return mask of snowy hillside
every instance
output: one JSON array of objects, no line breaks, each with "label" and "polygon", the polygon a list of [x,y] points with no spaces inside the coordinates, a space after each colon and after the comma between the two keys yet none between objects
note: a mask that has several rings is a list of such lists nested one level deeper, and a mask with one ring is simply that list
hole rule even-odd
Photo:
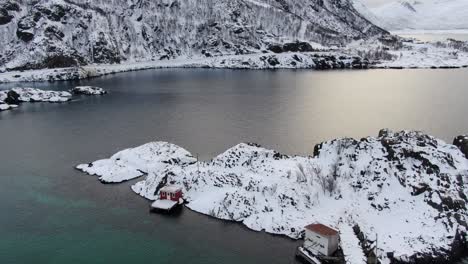
[{"label": "snowy hillside", "polygon": [[[398,0],[376,8],[372,8],[370,15],[363,7],[361,11],[369,20],[382,27],[388,30],[441,30],[468,29],[468,1],[464,0],[428,0],[424,1],[414,0],[410,1],[402,0]],[[354,6],[361,6],[359,2]]]},{"label": "snowy hillside", "polygon": [[70,0],[18,1],[0,0],[0,69],[31,69],[65,67],[94,63],[116,63],[126,61],[145,61],[167,59],[196,54],[208,57],[217,55],[236,54],[243,54],[268,50],[271,45],[299,40],[328,45],[341,45],[357,38],[364,38],[387,33],[363,18],[354,8],[350,0],[168,0],[155,1],[145,0],[106,0],[92,1]]},{"label": "snowy hillside", "polygon": [[[463,251],[466,235],[468,161],[458,148],[423,133],[403,131],[395,133],[383,129],[378,137],[368,137],[360,140],[348,139],[334,140],[317,145],[314,151],[315,157],[287,156],[254,144],[240,144],[219,155],[209,162],[197,162],[187,150],[166,142],[154,142],[132,149],[124,150],[107,159],[77,166],[81,170],[93,175],[98,175],[103,182],[118,182],[144,176],[143,180],[131,186],[134,192],[154,201],[160,188],[168,183],[182,186],[189,209],[218,218],[241,222],[251,229],[298,238],[302,236],[304,226],[317,221],[327,223],[343,230],[343,246],[348,249],[372,246],[377,234],[379,239],[379,258],[386,263],[390,262],[387,253],[393,252],[394,259],[407,263],[416,259],[448,261],[454,255]],[[353,227],[356,237],[348,231]],[[361,244],[357,245],[357,238],[361,239]]]}]

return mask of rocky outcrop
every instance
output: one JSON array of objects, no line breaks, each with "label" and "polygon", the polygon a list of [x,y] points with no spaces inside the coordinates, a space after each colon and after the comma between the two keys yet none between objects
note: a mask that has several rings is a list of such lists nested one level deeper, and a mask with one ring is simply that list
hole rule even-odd
[{"label": "rocky outcrop", "polygon": [[468,135],[461,135],[459,136],[458,136],[454,139],[453,144],[459,148],[468,159]]},{"label": "rocky outcrop", "polygon": [[108,92],[101,88],[92,86],[78,86],[74,88],[69,91],[73,94],[80,95],[101,95],[108,94],[106,93]]},{"label": "rocky outcrop", "polygon": [[4,103],[12,105],[16,105],[20,103],[20,97],[19,95],[16,91],[12,90],[11,90],[6,93],[6,98],[4,99]]},{"label": "rocky outcrop", "polygon": [[11,14],[20,10],[19,6],[16,2],[10,1],[3,1],[5,2],[0,2],[0,26],[5,25],[9,23],[13,20],[14,16]]},{"label": "rocky outcrop", "polygon": [[314,49],[310,43],[306,42],[302,42],[296,41],[297,42],[292,42],[281,44],[272,44],[267,48],[271,51],[275,53],[290,52],[310,52],[314,51]]},{"label": "rocky outcrop", "polygon": [[0,110],[9,110],[15,108],[20,104],[26,102],[42,102],[57,103],[66,102],[71,100],[71,94],[67,92],[53,91],[46,91],[38,89],[32,88],[14,88],[10,90],[0,90]]},{"label": "rocky outcrop", "polygon": [[8,10],[7,10],[4,8],[0,8],[0,25],[4,25],[10,23],[13,18],[13,16],[9,14]]}]

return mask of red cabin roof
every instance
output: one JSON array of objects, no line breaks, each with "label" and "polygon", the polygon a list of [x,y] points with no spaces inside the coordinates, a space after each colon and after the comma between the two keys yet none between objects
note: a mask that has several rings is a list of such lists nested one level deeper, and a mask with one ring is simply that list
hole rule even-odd
[{"label": "red cabin roof", "polygon": [[311,224],[306,226],[305,228],[309,230],[324,236],[333,236],[338,234],[338,231],[332,228],[319,223],[315,224]]}]

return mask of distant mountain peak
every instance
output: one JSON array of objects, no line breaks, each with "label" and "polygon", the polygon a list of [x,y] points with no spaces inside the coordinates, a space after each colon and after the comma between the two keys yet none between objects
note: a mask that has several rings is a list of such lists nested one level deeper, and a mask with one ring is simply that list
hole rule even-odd
[{"label": "distant mountain peak", "polygon": [[361,13],[365,17],[372,22],[390,31],[395,30],[445,30],[468,29],[468,0],[429,0],[425,1],[413,0],[395,0],[382,6],[371,8],[364,8],[359,0],[355,0],[355,6],[361,6],[361,8],[357,8]]}]

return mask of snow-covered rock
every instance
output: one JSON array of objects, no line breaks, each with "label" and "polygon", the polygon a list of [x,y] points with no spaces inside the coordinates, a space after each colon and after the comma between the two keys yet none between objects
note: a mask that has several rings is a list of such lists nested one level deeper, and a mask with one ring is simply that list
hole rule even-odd
[{"label": "snow-covered rock", "polygon": [[89,86],[78,86],[74,88],[69,91],[73,94],[94,95],[102,95],[107,94],[107,91],[99,87]]},{"label": "snow-covered rock", "polygon": [[55,103],[66,102],[71,100],[71,95],[69,92],[61,91],[47,91],[34,88],[14,88],[9,91],[17,94],[19,102],[48,102]]},{"label": "snow-covered rock", "polygon": [[467,158],[468,158],[468,135],[462,135],[458,136],[454,139],[453,144],[458,147]]},{"label": "snow-covered rock", "polygon": [[108,64],[92,65],[75,68],[48,69],[21,71],[15,71],[0,73],[0,83],[15,82],[52,81],[79,79],[84,79],[122,72],[149,69],[172,68],[220,68],[243,69],[361,69],[371,67],[370,62],[352,53],[336,51],[319,51],[315,52],[303,52],[261,53],[241,55],[229,55],[208,57],[184,57],[168,60],[160,60],[148,62],[140,62],[120,64]]},{"label": "snow-covered rock", "polygon": [[2,111],[11,109],[17,107],[19,103],[28,102],[39,102],[60,103],[70,101],[72,96],[69,92],[59,91],[49,91],[32,88],[15,88],[8,90],[0,90],[0,108]]},{"label": "snow-covered rock", "polygon": [[49,102],[56,103],[70,101],[71,99],[71,95],[69,92],[59,91],[50,91],[42,90],[34,88],[15,88],[8,90],[0,90],[0,100],[9,103],[32,102]]},{"label": "snow-covered rock", "polygon": [[359,240],[354,232],[352,227],[346,224],[343,224],[339,226],[341,246],[346,264],[364,264],[368,263],[367,258],[362,249],[360,245]]},{"label": "snow-covered rock", "polygon": [[161,1],[139,0],[114,0],[92,1],[70,0],[17,1],[5,0],[0,2],[0,57],[0,68],[18,70],[71,67],[80,65],[160,60],[194,55],[211,56],[257,53],[267,49],[272,44],[278,43],[283,44],[298,40],[326,45],[341,45],[358,38],[365,38],[389,33],[372,24],[361,16],[354,8],[350,0],[189,0],[167,0]]},{"label": "snow-covered rock", "polygon": [[[450,39],[443,41],[425,43],[413,40],[403,40],[396,37],[386,40],[376,41],[357,41],[348,45],[348,53],[354,53],[359,56],[370,61],[371,68],[455,68],[468,67],[468,42],[454,40]],[[388,41],[388,45],[381,43]]]},{"label": "snow-covered rock", "polygon": [[184,165],[194,163],[196,160],[189,152],[182,148],[166,142],[154,142],[136,148],[123,150],[115,154],[111,158],[93,162],[93,163],[79,165],[77,168],[91,175],[98,175],[100,180],[107,183],[115,183],[133,179],[152,172],[159,171],[163,168],[174,165]]},{"label": "snow-covered rock", "polygon": [[0,111],[3,111],[12,109],[17,107],[17,105],[12,104],[8,104],[1,102],[0,103]]},{"label": "snow-covered rock", "polygon": [[196,56],[192,57],[179,57],[174,59],[118,64],[102,64],[68,68],[31,70],[25,71],[9,71],[0,73],[0,82],[22,82],[82,79],[135,70],[168,68],[220,68],[243,69],[353,69],[380,68],[435,68],[468,67],[468,42],[448,40],[442,42],[428,43],[417,42],[413,40],[406,40],[393,36],[380,37],[382,38],[355,41],[342,48],[333,49],[314,46],[315,51],[309,52],[297,52],[285,51],[283,45],[281,49],[271,48],[275,51],[263,53],[236,55],[227,55],[207,57]]},{"label": "snow-covered rock", "polygon": [[[388,260],[386,252],[392,252],[395,259],[418,259],[426,257],[450,260],[453,241],[466,236],[467,196],[468,161],[457,147],[420,132],[406,131],[398,132],[382,131],[378,137],[367,137],[359,141],[352,139],[338,139],[322,143],[315,148],[315,157],[288,156],[251,144],[240,144],[219,155],[209,162],[196,162],[185,149],[163,142],[156,142],[120,152],[108,159],[77,166],[80,170],[100,176],[100,180],[106,182],[118,182],[145,175],[143,180],[133,185],[132,189],[140,195],[149,199],[155,199],[159,189],[167,183],[183,186],[188,208],[217,218],[241,222],[251,229],[298,238],[302,236],[304,226],[314,222],[328,223],[333,226],[347,225],[351,226],[358,225],[366,239],[379,237],[379,258]],[[355,239],[345,231],[349,238],[347,248],[354,250]],[[354,253],[349,258],[362,258]]]}]

